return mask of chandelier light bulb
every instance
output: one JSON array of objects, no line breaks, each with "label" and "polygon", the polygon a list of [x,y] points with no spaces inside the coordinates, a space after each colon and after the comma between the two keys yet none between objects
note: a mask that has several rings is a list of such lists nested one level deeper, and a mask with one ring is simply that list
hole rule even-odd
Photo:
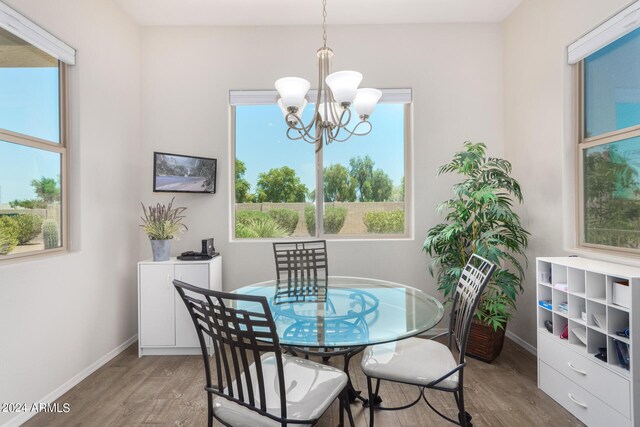
[{"label": "chandelier light bulb", "polygon": [[362,118],[367,118],[371,116],[376,106],[382,95],[382,93],[380,90],[372,88],[362,88],[357,90],[357,93],[355,98],[354,103],[355,110],[358,116]]},{"label": "chandelier light bulb", "polygon": [[335,101],[341,104],[349,104],[353,102],[356,96],[359,84],[361,83],[363,77],[361,73],[354,71],[340,71],[329,74],[326,78],[326,82],[334,96]]},{"label": "chandelier light bulb", "polygon": [[[328,122],[335,126],[337,125],[336,121],[340,119],[340,112],[342,111],[340,108],[340,104],[336,102],[329,103],[321,102],[318,109],[322,121]],[[331,108],[333,108],[334,117],[336,114],[337,116],[334,121],[332,118],[332,113]],[[324,115],[326,111],[327,115]]]},{"label": "chandelier light bulb", "polygon": [[279,79],[275,82],[275,86],[280,96],[282,103],[286,108],[294,107],[300,110],[304,109],[303,104],[307,105],[305,98],[310,88],[310,83],[306,79],[295,77],[285,77]]}]

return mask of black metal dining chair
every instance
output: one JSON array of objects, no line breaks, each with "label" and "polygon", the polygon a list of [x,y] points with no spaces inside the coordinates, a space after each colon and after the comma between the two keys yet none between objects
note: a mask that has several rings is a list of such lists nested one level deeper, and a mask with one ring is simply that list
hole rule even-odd
[{"label": "black metal dining chair", "polygon": [[[454,295],[448,331],[429,339],[409,338],[401,341],[367,347],[363,355],[361,366],[367,380],[369,399],[370,426],[373,427],[375,410],[399,410],[408,408],[416,404],[422,399],[440,416],[453,423],[466,427],[472,426],[471,417],[465,410],[463,377],[464,379],[465,355],[472,320],[481,296],[496,267],[494,264],[479,256],[474,254],[463,269]],[[416,400],[406,405],[398,407],[380,407],[379,391],[381,380],[418,386],[420,392]],[[434,389],[453,393],[458,409],[458,421],[448,417],[432,406],[425,394],[425,389]],[[449,338],[446,345],[433,340],[445,334]],[[454,343],[458,354],[457,361],[453,353]],[[376,379],[375,391],[372,386],[372,379]]]},{"label": "black metal dining chair", "polygon": [[273,247],[275,260],[277,279],[282,280],[299,280],[303,281],[307,280],[326,280],[328,276],[328,264],[326,240],[316,240],[312,241],[282,242],[274,242]]},{"label": "black metal dining chair", "polygon": [[[345,409],[348,415],[350,426],[354,426],[347,395],[348,376],[341,370],[307,360],[282,354],[274,321],[266,297],[233,294],[196,287],[174,279],[174,286],[185,304],[196,329],[203,357],[208,407],[208,425],[212,427],[214,418],[224,425],[232,427],[314,425],[336,399],[340,399],[340,425],[343,424]],[[212,356],[215,362],[216,384],[212,383],[211,360]]]}]

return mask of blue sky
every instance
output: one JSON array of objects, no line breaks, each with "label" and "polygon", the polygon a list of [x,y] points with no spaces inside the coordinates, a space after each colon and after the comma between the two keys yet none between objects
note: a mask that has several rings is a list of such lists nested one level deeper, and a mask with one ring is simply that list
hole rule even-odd
[{"label": "blue sky", "polygon": [[[59,120],[57,119],[59,111],[57,87],[58,73],[57,68],[0,68],[0,128],[27,134],[55,142],[59,142]],[[0,140],[0,203],[4,204],[15,199],[30,199],[36,197],[30,184],[32,179],[38,179],[43,176],[56,179],[60,174],[60,157],[57,153],[46,152],[6,142]]]},{"label": "blue sky", "polygon": [[[291,141],[286,136],[286,125],[280,109],[275,105],[262,105],[260,106],[238,106],[236,112],[236,158],[244,162],[247,169],[245,177],[251,185],[251,191],[254,191],[259,173],[283,166],[288,166],[294,169],[305,185],[311,190],[315,188],[315,162],[314,145],[299,141]],[[344,143],[333,143],[323,147],[323,161],[325,167],[338,162],[348,167],[349,158],[368,155],[376,162],[374,168],[379,168],[385,171],[393,181],[395,185],[399,185],[404,174],[404,107],[400,104],[380,104],[376,109],[371,118],[373,129],[369,135],[362,137],[353,137]],[[313,112],[313,105],[308,105],[304,114],[305,124],[309,121]]]}]

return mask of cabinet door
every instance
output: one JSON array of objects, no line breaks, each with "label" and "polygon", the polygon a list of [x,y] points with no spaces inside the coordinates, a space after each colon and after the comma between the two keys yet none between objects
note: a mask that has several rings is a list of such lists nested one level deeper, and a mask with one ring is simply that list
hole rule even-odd
[{"label": "cabinet door", "polygon": [[[176,347],[199,347],[199,343],[196,332],[195,327],[183,301],[176,292],[175,307]],[[209,264],[177,264],[175,267],[175,278],[191,285],[207,289],[209,288]]]},{"label": "cabinet door", "polygon": [[219,257],[214,258],[210,265],[210,289],[215,290],[222,291],[222,261],[221,256],[217,256]]},{"label": "cabinet door", "polygon": [[140,326],[139,337],[141,346],[175,346],[175,290],[172,284],[173,276],[173,264],[159,264],[157,265],[140,265],[139,277],[140,295]]}]

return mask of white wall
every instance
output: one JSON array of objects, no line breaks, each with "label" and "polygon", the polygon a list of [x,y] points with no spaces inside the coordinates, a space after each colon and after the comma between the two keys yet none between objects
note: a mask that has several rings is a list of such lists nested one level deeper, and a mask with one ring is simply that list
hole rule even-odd
[{"label": "white wall", "polygon": [[[536,341],[535,316],[535,257],[540,256],[559,256],[574,253],[575,207],[575,167],[574,74],[566,59],[566,46],[627,4],[629,0],[525,0],[504,23],[504,63],[505,157],[514,163],[514,175],[522,185],[525,203],[522,213],[525,226],[532,234],[528,253],[529,263],[524,295],[519,298],[517,314],[509,326],[512,332],[535,346]],[[592,253],[587,256],[600,257],[603,254]]]},{"label": "white wall", "polygon": [[[435,178],[437,167],[447,161],[465,140],[485,141],[494,155],[503,153],[502,36],[499,24],[452,24],[444,25],[343,26],[330,27],[328,44],[334,51],[334,70],[353,69],[363,72],[366,86],[386,88],[412,88],[414,95],[414,143],[415,239],[400,241],[329,241],[329,259],[331,275],[358,275],[395,280],[435,293],[433,282],[426,269],[426,257],[421,250],[426,230],[441,219],[435,212],[436,204],[449,196],[451,179]],[[219,160],[218,191],[216,195],[176,195],[176,204],[188,206],[186,222],[190,229],[173,248],[173,254],[199,247],[199,240],[212,235],[223,258],[224,289],[233,289],[251,282],[273,278],[274,272],[271,243],[229,242],[229,117],[228,91],[234,89],[271,89],[278,76],[298,75],[313,81],[317,79],[316,51],[322,44],[321,29],[316,27],[149,27],[142,30],[142,111],[143,141],[140,188],[145,202],[169,201],[169,196],[152,194],[152,152],[163,151],[215,157]],[[141,235],[141,258],[150,257],[149,242]]]},{"label": "white wall", "polygon": [[[70,254],[0,265],[0,402],[37,402],[137,333],[135,264],[138,256],[137,214],[139,209],[138,162],[140,142],[140,86],[139,29],[109,0],[82,1],[60,0],[55,2],[32,0],[2,0],[79,50],[76,65],[70,69],[70,141],[69,145],[72,249]],[[0,413],[0,426],[16,414]]]}]

